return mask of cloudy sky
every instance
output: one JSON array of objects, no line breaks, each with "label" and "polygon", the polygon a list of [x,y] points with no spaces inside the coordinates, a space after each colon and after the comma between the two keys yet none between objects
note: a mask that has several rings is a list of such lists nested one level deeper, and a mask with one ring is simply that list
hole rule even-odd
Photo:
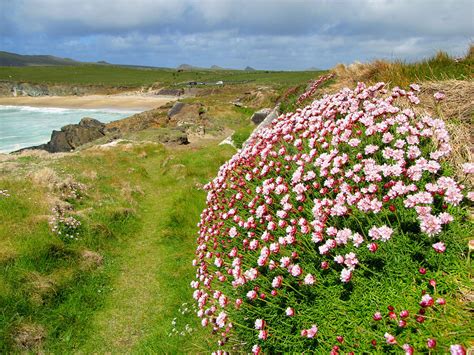
[{"label": "cloudy sky", "polygon": [[0,49],[23,54],[49,54],[86,61],[104,60],[116,63],[174,67],[183,63],[201,66],[217,65],[236,68],[242,68],[248,65],[260,69],[303,69],[311,67],[328,68],[339,62],[367,61],[378,58],[414,60],[432,55],[440,48],[454,55],[462,55],[474,40],[474,0],[227,0],[0,0]]}]

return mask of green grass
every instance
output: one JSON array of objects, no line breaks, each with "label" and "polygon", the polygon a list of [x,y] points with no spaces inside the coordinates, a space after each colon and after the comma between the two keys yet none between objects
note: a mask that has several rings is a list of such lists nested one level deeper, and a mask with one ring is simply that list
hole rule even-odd
[{"label": "green grass", "polygon": [[291,85],[312,79],[321,72],[301,71],[296,72],[280,71],[254,71],[222,70],[218,71],[204,70],[198,70],[178,72],[173,69],[139,69],[114,66],[88,65],[78,66],[10,67],[0,67],[0,81],[10,81],[25,82],[37,84],[59,84],[113,87],[137,87],[146,86],[156,83],[167,85],[191,81],[214,82],[221,80],[234,82],[249,81],[259,84]]},{"label": "green grass", "polygon": [[[190,281],[193,275],[191,260],[193,256],[196,224],[205,200],[205,192],[195,187],[207,181],[233,152],[233,148],[208,146],[193,150],[181,149],[167,150],[152,144],[128,150],[120,149],[99,153],[85,152],[48,163],[57,171],[71,175],[89,186],[84,200],[74,202],[75,210],[79,211],[84,224],[80,241],[64,243],[50,232],[46,216],[50,213],[46,201],[51,193],[48,189],[39,187],[27,179],[17,179],[6,174],[0,181],[1,189],[8,189],[11,197],[0,199],[0,240],[2,244],[0,264],[0,353],[17,351],[13,338],[18,328],[26,324],[41,326],[47,335],[40,348],[47,352],[94,351],[105,352],[142,351],[175,352],[185,349],[196,351],[203,347],[207,350],[208,337],[201,334],[196,316],[189,312],[182,314],[177,310],[185,302],[191,303]],[[85,267],[80,253],[84,250],[91,250],[104,256],[104,264],[98,267]],[[178,329],[183,330],[186,324],[196,330],[186,337],[177,335],[167,336],[173,329],[171,322],[176,316]],[[97,175],[93,180],[82,173],[94,170]]]}]

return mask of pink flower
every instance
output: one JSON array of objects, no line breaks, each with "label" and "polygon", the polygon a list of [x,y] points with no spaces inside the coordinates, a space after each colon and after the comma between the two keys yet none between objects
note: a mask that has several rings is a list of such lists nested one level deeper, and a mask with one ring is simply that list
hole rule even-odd
[{"label": "pink flower", "polygon": [[345,268],[341,271],[341,275],[340,278],[342,282],[346,283],[350,281],[352,277],[352,271],[346,268]]},{"label": "pink flower", "polygon": [[375,243],[371,243],[367,245],[368,248],[370,252],[375,253],[378,248],[378,245]]},{"label": "pink flower", "polygon": [[434,97],[437,101],[441,101],[442,100],[446,97],[444,93],[438,92],[437,92],[433,95]]},{"label": "pink flower", "polygon": [[283,279],[284,278],[280,275],[279,275],[275,277],[272,282],[272,287],[277,288],[281,287]]},{"label": "pink flower", "polygon": [[255,329],[260,330],[264,328],[265,326],[265,321],[262,319],[256,319],[255,324]]},{"label": "pink flower", "polygon": [[294,316],[295,312],[293,308],[289,307],[286,310],[286,315],[289,316]]},{"label": "pink flower", "polygon": [[444,253],[446,249],[446,247],[444,243],[443,242],[439,242],[432,245],[432,246],[434,250],[438,253]]},{"label": "pink flower", "polygon": [[253,355],[259,355],[261,351],[261,349],[259,345],[255,344],[252,348],[252,351]]},{"label": "pink flower", "polygon": [[427,347],[431,349],[436,347],[437,344],[435,339],[429,338],[428,337],[427,343]]},{"label": "pink flower", "polygon": [[258,295],[256,291],[252,290],[251,290],[249,291],[248,291],[246,296],[251,300],[255,300],[256,299]]},{"label": "pink flower", "polygon": [[405,318],[409,316],[409,314],[408,310],[404,310],[400,312],[400,316],[401,318]]},{"label": "pink flower", "polygon": [[474,163],[464,163],[462,166],[463,172],[466,174],[474,174]]},{"label": "pink flower", "polygon": [[307,329],[307,338],[314,338],[318,331],[318,327],[315,325],[311,325],[313,326],[309,329]]},{"label": "pink flower", "polygon": [[316,279],[315,278],[312,274],[307,274],[304,279],[304,283],[307,285],[312,285],[314,284]]},{"label": "pink flower", "polygon": [[268,336],[268,331],[266,330],[260,330],[259,333],[258,338],[264,340],[266,340]]},{"label": "pink flower", "polygon": [[384,225],[384,226],[378,228],[374,226],[369,230],[368,235],[374,240],[378,240],[380,239],[385,242],[389,240],[390,239],[393,232],[394,231],[390,228]]},{"label": "pink flower", "polygon": [[402,348],[405,352],[405,355],[412,355],[414,352],[414,348],[408,344],[404,344],[402,347]]},{"label": "pink flower", "polygon": [[424,307],[422,308],[430,307],[434,304],[434,300],[433,299],[429,294],[426,294],[422,296],[422,299],[420,303],[420,306]]},{"label": "pink flower", "polygon": [[466,351],[463,346],[458,344],[455,344],[450,346],[450,354],[453,355],[466,355]]},{"label": "pink flower", "polygon": [[436,301],[437,304],[440,305],[444,305],[446,304],[446,300],[443,298],[438,298]]},{"label": "pink flower", "polygon": [[410,84],[410,86],[409,86],[412,90],[417,92],[420,91],[420,86],[418,84],[412,83],[414,84]]},{"label": "pink flower", "polygon": [[387,344],[393,345],[397,343],[395,337],[387,332],[384,335],[384,336],[386,340]]},{"label": "pink flower", "polygon": [[289,266],[289,270],[292,276],[298,277],[299,276],[302,274],[302,268],[297,264],[295,265]]},{"label": "pink flower", "polygon": [[380,312],[376,312],[375,314],[374,312],[373,319],[376,321],[380,321],[382,318],[382,316]]}]

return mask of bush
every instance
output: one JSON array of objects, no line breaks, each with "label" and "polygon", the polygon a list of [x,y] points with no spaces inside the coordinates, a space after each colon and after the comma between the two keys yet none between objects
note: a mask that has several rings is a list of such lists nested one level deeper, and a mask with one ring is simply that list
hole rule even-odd
[{"label": "bush", "polygon": [[463,187],[450,177],[444,158],[450,153],[449,136],[442,120],[416,114],[418,85],[412,85],[410,92],[396,88],[388,93],[382,82],[369,88],[360,83],[354,90],[344,89],[337,94],[326,96],[303,109],[281,116],[269,127],[259,132],[257,139],[222,166],[217,177],[207,185],[207,208],[202,212],[196,257],[193,262],[197,269],[196,279],[191,283],[203,325],[222,335],[219,352],[233,344],[254,352],[299,352],[307,350],[336,354],[340,351],[365,353],[437,349],[445,352],[453,345],[455,350],[468,343],[472,328],[467,310],[462,305],[458,292],[468,278],[466,265],[467,241],[473,230],[468,221]]}]

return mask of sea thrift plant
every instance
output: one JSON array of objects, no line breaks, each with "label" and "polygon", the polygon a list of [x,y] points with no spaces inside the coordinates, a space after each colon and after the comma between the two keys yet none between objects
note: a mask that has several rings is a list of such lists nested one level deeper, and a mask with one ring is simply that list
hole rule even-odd
[{"label": "sea thrift plant", "polygon": [[472,230],[465,222],[466,190],[450,176],[444,160],[450,153],[449,135],[442,120],[416,113],[418,84],[407,91],[398,88],[388,91],[383,83],[368,87],[360,82],[354,90],[344,89],[333,95],[327,95],[304,108],[281,116],[266,128],[258,132],[252,142],[221,167],[217,177],[205,186],[208,192],[207,205],[201,215],[195,260],[196,278],[191,284],[202,324],[221,336],[219,346],[225,346],[227,339],[240,340],[252,353],[311,350],[322,353],[365,353],[399,351],[410,353],[434,349],[446,352],[464,348],[469,332],[436,332],[451,324],[446,317],[457,312],[450,300],[450,280],[442,277],[459,268],[466,245],[465,239]]},{"label": "sea thrift plant", "polygon": [[331,74],[324,75],[312,82],[309,88],[306,92],[299,96],[298,101],[297,99],[297,104],[301,104],[303,102],[307,99],[314,95],[314,94],[321,85],[334,77],[334,73],[329,73]]}]

